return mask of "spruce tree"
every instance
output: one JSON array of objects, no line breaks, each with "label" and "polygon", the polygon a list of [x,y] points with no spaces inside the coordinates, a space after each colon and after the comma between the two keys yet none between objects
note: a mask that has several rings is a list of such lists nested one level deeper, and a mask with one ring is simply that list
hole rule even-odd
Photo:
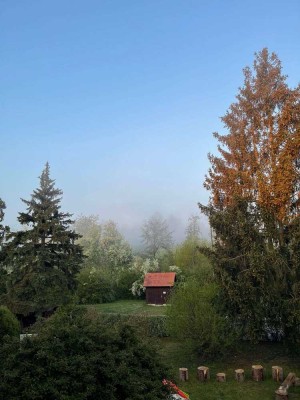
[{"label": "spruce tree", "polygon": [[30,200],[22,200],[27,206],[26,212],[19,213],[18,221],[24,229],[10,234],[7,246],[7,261],[11,270],[6,299],[7,304],[13,312],[22,315],[34,314],[41,315],[68,301],[69,296],[75,288],[75,276],[80,269],[83,257],[81,246],[74,243],[79,236],[69,227],[74,223],[71,219],[71,214],[61,212],[60,206],[62,191],[55,187],[55,181],[50,178],[48,162],[40,177],[40,187],[33,192]]},{"label": "spruce tree", "polygon": [[[6,235],[9,230],[10,229],[6,226],[2,225],[2,224],[4,217],[4,211],[6,208],[5,202],[0,198],[0,251],[2,250],[2,246]],[[0,255],[0,259],[1,261],[1,257]]]},{"label": "spruce tree", "polygon": [[2,224],[4,217],[4,211],[6,207],[5,203],[0,197],[0,294],[5,293],[6,287],[6,283],[7,273],[6,269],[4,265],[5,253],[3,246],[4,246],[5,239],[9,231],[9,227]]}]

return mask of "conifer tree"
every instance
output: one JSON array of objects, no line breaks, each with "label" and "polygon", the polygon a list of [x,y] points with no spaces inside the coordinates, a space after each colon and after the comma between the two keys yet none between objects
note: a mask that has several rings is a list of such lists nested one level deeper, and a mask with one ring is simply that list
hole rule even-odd
[{"label": "conifer tree", "polygon": [[223,209],[235,202],[235,198],[239,197],[245,199],[271,211],[279,223],[283,225],[292,221],[300,212],[300,133],[299,129],[300,117],[300,85],[294,89],[289,88],[286,81],[286,76],[282,74],[282,67],[277,55],[264,48],[261,52],[257,53],[252,70],[248,67],[244,69],[244,84],[236,97],[237,101],[232,104],[222,120],[229,133],[224,135],[216,133],[214,135],[219,142],[220,157],[209,154],[211,167],[205,181],[205,187],[211,191],[211,202],[216,208]]},{"label": "conifer tree", "polygon": [[[2,245],[6,234],[8,233],[9,229],[7,226],[2,225],[2,222],[4,218],[4,211],[6,208],[5,202],[0,198],[0,252],[2,249]],[[0,259],[1,261],[1,257]]]},{"label": "conifer tree", "polygon": [[4,266],[5,251],[4,251],[3,247],[6,236],[7,235],[9,231],[9,227],[2,224],[2,222],[4,218],[4,211],[6,207],[5,203],[0,197],[0,294],[4,293],[6,284],[7,272]]},{"label": "conifer tree", "polygon": [[19,213],[18,220],[24,229],[10,234],[9,241],[7,245],[7,258],[11,271],[6,302],[12,311],[18,314],[25,315],[32,313],[39,315],[46,311],[52,310],[59,305],[65,303],[75,287],[75,275],[79,270],[83,257],[81,247],[74,242],[79,236],[69,227],[74,223],[71,219],[71,214],[62,212],[60,205],[62,191],[55,187],[55,181],[50,178],[49,164],[47,163],[40,177],[40,187],[33,192],[30,200],[22,200],[27,206],[26,212]]},{"label": "conifer tree", "polygon": [[236,102],[232,104],[222,120],[228,131],[227,135],[214,134],[219,143],[219,156],[209,154],[211,166],[205,181],[204,185],[211,193],[209,206],[200,205],[201,210],[208,216],[215,235],[214,249],[201,249],[210,258],[221,287],[222,301],[226,314],[240,322],[246,335],[257,340],[269,329],[277,337],[283,335],[296,343],[300,330],[300,279],[299,268],[300,254],[299,250],[300,214],[300,85],[294,89],[289,88],[278,57],[265,48],[256,55],[252,69],[248,67],[244,69],[244,84],[239,90]]}]

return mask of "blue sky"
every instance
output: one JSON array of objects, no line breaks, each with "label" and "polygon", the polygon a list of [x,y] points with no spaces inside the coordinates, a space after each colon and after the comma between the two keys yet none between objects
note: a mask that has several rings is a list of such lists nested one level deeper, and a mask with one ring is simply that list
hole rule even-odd
[{"label": "blue sky", "polygon": [[[139,229],[144,220],[157,211],[169,220],[177,236],[183,231],[189,215],[198,213],[197,202],[207,202],[209,195],[202,186],[205,174],[209,167],[207,152],[216,152],[216,143],[212,137],[212,131],[224,131],[219,117],[225,114],[243,82],[242,68],[252,64],[255,52],[267,47],[278,54],[291,86],[296,86],[300,79],[300,2],[296,0],[279,1],[187,0],[25,0],[0,0],[0,141],[1,145],[0,178],[0,196],[7,204],[6,223],[16,227],[17,212],[25,209],[20,197],[27,199],[38,184],[38,178],[47,160],[50,164],[52,176],[64,193],[63,209],[76,214],[98,214],[101,219],[113,218],[129,238],[138,237]],[[203,233],[208,228],[203,220]]]}]

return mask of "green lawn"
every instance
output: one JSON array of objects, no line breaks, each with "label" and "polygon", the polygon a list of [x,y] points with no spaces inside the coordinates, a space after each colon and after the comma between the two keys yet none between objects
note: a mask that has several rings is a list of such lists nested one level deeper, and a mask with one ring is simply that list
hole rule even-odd
[{"label": "green lawn", "polygon": [[134,315],[144,314],[153,316],[158,315],[165,315],[167,306],[157,306],[147,305],[144,300],[122,300],[111,303],[97,304],[87,306],[90,308],[93,308],[100,312],[107,313],[121,314],[130,315]]},{"label": "green lawn", "polygon": [[[173,378],[178,384],[180,388],[187,392],[190,396],[191,400],[275,400],[275,391],[279,385],[271,380],[271,366],[278,365],[283,367],[285,376],[290,372],[294,372],[300,377],[300,357],[287,357],[285,350],[280,344],[263,343],[256,345],[251,345],[245,342],[241,344],[240,350],[233,353],[225,359],[217,361],[204,359],[191,352],[188,347],[184,344],[168,338],[160,339],[160,352],[162,357],[170,367]],[[260,364],[264,367],[265,379],[263,382],[253,382],[251,379],[251,366],[254,364]],[[197,381],[196,376],[197,367],[202,365],[209,366],[211,379],[206,383],[201,383]],[[189,370],[189,381],[184,383],[178,381],[178,369],[186,366]],[[241,383],[237,383],[234,379],[234,370],[242,367],[245,371],[245,382]],[[292,400],[300,399],[300,387],[296,387],[289,390],[289,399]],[[217,372],[225,372],[228,380],[224,383],[217,383],[215,377]]]},{"label": "green lawn", "polygon": [[[279,385],[271,380],[271,366],[278,365],[284,368],[284,377],[290,372],[293,372],[300,377],[300,357],[288,355],[281,344],[273,343],[262,343],[255,345],[244,342],[238,345],[238,350],[234,352],[224,359],[220,360],[210,360],[204,359],[193,352],[186,343],[177,341],[170,338],[157,338],[156,341],[159,345],[159,351],[163,360],[170,368],[172,378],[178,385],[182,389],[190,395],[191,400],[275,400],[275,391]],[[87,307],[95,309],[99,312],[108,313],[130,315],[147,315],[151,316],[160,315],[165,315],[167,306],[148,306],[145,301],[139,300],[123,300],[112,303],[90,305]],[[261,364],[264,368],[265,380],[262,382],[253,382],[251,379],[251,366],[255,364]],[[202,365],[209,366],[211,379],[206,383],[201,383],[197,381],[196,376],[197,367]],[[184,383],[178,381],[178,371],[180,367],[187,367],[189,370],[189,381]],[[234,370],[242,367],[245,371],[245,382],[241,383],[237,383],[234,379]],[[289,400],[300,400],[300,387],[294,387],[289,390]],[[215,377],[217,372],[225,372],[228,380],[224,383],[217,383]]]}]

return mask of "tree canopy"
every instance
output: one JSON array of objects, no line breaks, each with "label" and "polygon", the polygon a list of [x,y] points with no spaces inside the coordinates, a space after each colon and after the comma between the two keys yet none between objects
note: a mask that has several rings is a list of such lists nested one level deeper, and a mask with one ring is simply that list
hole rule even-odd
[{"label": "tree canopy", "polygon": [[164,249],[169,250],[173,242],[172,237],[172,233],[169,228],[167,221],[163,219],[159,213],[155,213],[152,217],[145,221],[142,227],[142,240],[145,246],[146,251],[148,255],[154,258],[156,257],[159,250]]},{"label": "tree canopy", "polygon": [[219,142],[219,148],[220,156],[209,155],[211,167],[205,181],[205,187],[211,191],[211,202],[216,207],[222,208],[233,203],[235,197],[241,197],[269,209],[280,222],[286,223],[299,214],[300,208],[300,136],[299,131],[300,109],[300,86],[294,89],[289,88],[286,81],[286,76],[282,74],[282,67],[277,55],[265,48],[257,54],[252,69],[248,67],[244,69],[244,84],[239,90],[236,102],[231,105],[222,120],[229,133],[224,135],[216,133],[214,135]]},{"label": "tree canopy", "polygon": [[65,302],[75,287],[75,276],[80,268],[83,257],[81,247],[74,243],[79,236],[69,227],[72,225],[71,214],[62,212],[60,206],[62,191],[55,187],[55,181],[50,178],[50,170],[48,162],[40,177],[40,186],[33,193],[30,200],[22,200],[27,207],[26,212],[19,213],[18,221],[25,229],[10,233],[6,247],[6,256],[5,263],[11,270],[8,283],[8,290],[4,301],[14,313],[25,315],[32,313],[39,314],[52,309]]},{"label": "tree canopy", "polygon": [[81,235],[81,238],[77,242],[83,247],[84,252],[87,257],[85,264],[87,266],[97,268],[106,268],[111,271],[124,267],[128,267],[132,261],[133,257],[132,250],[129,244],[118,230],[116,223],[110,220],[100,225],[98,216],[85,216],[81,215],[75,222],[75,231]]},{"label": "tree canopy", "polygon": [[300,331],[300,316],[297,310],[300,304],[299,279],[299,271],[300,255],[299,251],[300,211],[299,193],[300,187],[300,85],[295,89],[290,89],[282,72],[281,62],[275,54],[265,49],[256,54],[253,69],[244,68],[244,85],[239,90],[236,102],[231,105],[226,115],[222,119],[229,133],[223,135],[215,134],[219,142],[219,156],[209,155],[211,167],[205,181],[205,187],[211,191],[209,206],[200,205],[201,210],[208,216],[215,235],[214,249],[203,248],[202,251],[211,258],[221,289],[222,305],[235,323],[240,323],[248,337],[259,339],[266,333],[276,338],[285,337],[295,341]]},{"label": "tree canopy", "polygon": [[50,318],[36,331],[38,335],[34,337],[24,339],[20,342],[12,339],[6,341],[0,348],[1,365],[0,397],[12,400],[36,400],[40,399],[55,400],[96,400],[100,399],[111,400],[156,400],[165,398],[165,390],[161,382],[166,376],[166,370],[153,346],[148,342],[139,338],[133,329],[127,325],[106,323],[98,313],[85,312],[84,308],[76,309],[69,308],[65,310],[61,310]]},{"label": "tree canopy", "polygon": [[0,295],[6,291],[6,286],[7,272],[4,263],[5,256],[5,252],[3,248],[4,246],[5,239],[7,235],[9,232],[9,227],[2,224],[4,217],[4,211],[6,208],[5,202],[0,198]]}]

